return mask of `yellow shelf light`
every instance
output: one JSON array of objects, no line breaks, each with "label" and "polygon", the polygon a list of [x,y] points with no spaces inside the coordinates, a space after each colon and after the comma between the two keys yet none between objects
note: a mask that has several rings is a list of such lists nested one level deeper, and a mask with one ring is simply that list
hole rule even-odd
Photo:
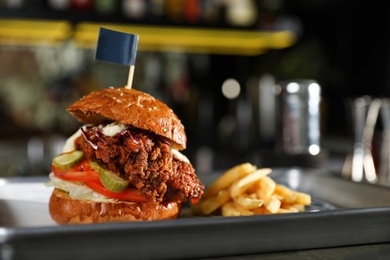
[{"label": "yellow shelf light", "polygon": [[21,46],[38,45],[45,45],[55,46],[70,38],[72,35],[72,26],[69,22],[65,21],[38,20],[32,19],[0,19],[0,44],[5,45]]},{"label": "yellow shelf light", "polygon": [[74,39],[77,45],[82,48],[96,48],[99,29],[100,27],[140,35],[138,49],[141,51],[167,51],[197,53],[220,54],[247,55],[259,55],[270,49],[280,49],[288,47],[294,44],[296,40],[295,35],[289,31],[282,31],[272,32],[248,30],[207,29],[170,27],[162,26],[147,26],[89,23],[80,23],[75,28]]}]

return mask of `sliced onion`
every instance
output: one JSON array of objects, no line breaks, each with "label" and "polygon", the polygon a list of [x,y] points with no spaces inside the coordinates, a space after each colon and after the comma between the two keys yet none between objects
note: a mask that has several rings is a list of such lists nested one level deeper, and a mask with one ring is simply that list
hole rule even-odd
[{"label": "sliced onion", "polygon": [[84,127],[80,127],[82,134],[85,140],[90,144],[92,148],[96,150],[99,147],[94,143],[93,142],[83,128]]},{"label": "sliced onion", "polygon": [[127,129],[123,130],[119,133],[117,134],[123,137],[127,137],[132,139],[132,140],[135,144],[139,144],[140,142],[139,140],[135,139],[129,130],[130,129]]}]

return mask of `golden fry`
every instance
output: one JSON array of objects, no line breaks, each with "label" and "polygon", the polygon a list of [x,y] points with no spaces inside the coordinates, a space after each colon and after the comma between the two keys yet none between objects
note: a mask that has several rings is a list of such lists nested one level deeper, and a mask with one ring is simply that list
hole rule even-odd
[{"label": "golden fry", "polygon": [[296,199],[296,197],[293,191],[287,187],[283,185],[277,184],[275,188],[275,194],[283,198],[280,200],[286,203],[291,203],[295,201]]},{"label": "golden fry", "polygon": [[264,203],[264,207],[272,213],[277,213],[281,205],[281,201],[274,196],[272,196]]},{"label": "golden fry", "polygon": [[297,209],[293,208],[278,208],[280,209],[276,212],[280,214],[287,213],[295,213],[299,212]]},{"label": "golden fry", "polygon": [[229,191],[226,189],[218,192],[217,195],[208,199],[199,201],[197,204],[193,205],[192,210],[195,215],[209,215],[226,203],[230,200],[230,196]]},{"label": "golden fry", "polygon": [[221,210],[222,212],[222,216],[247,216],[255,214],[252,211],[245,209],[239,205],[233,202],[229,202],[223,205]]},{"label": "golden fry", "polygon": [[234,206],[232,202],[227,202],[229,203],[224,204],[221,209],[222,215],[223,216],[241,216],[241,212],[235,207]]},{"label": "golden fry", "polygon": [[233,203],[234,207],[238,209],[241,213],[241,216],[247,216],[254,215],[254,213],[250,210],[245,208],[233,201]]},{"label": "golden fry", "polygon": [[249,193],[247,196],[252,199],[258,199],[258,197],[256,193]]},{"label": "golden fry", "polygon": [[260,198],[264,200],[265,200],[271,196],[274,192],[276,187],[276,183],[268,176],[263,177],[265,178],[260,179],[258,188],[257,193],[259,197]]},{"label": "golden fry", "polygon": [[214,196],[220,191],[229,187],[234,181],[243,177],[255,171],[257,167],[249,163],[243,163],[232,168],[227,171],[212,184],[204,193],[202,197],[202,198],[206,199],[210,197]]},{"label": "golden fry", "polygon": [[239,195],[244,193],[247,189],[257,181],[271,173],[272,170],[268,168],[262,168],[264,169],[259,169],[238,180],[234,181],[230,187],[230,194],[232,198],[239,196]]},{"label": "golden fry", "polygon": [[237,204],[242,206],[243,208],[251,210],[262,206],[264,202],[264,200],[253,198],[250,197],[246,195],[240,195],[240,196],[233,198],[234,202]]},{"label": "golden fry", "polygon": [[307,206],[311,204],[311,196],[308,194],[300,192],[294,192],[296,197],[295,203],[297,204],[301,204]]},{"label": "golden fry", "polygon": [[303,212],[305,209],[305,205],[301,204],[291,204],[293,205],[289,205],[291,206],[287,208],[291,209],[295,209],[299,212]]},{"label": "golden fry", "polygon": [[270,214],[274,214],[268,210],[264,207],[264,204],[263,206],[255,209],[251,210],[255,215],[261,215]]}]

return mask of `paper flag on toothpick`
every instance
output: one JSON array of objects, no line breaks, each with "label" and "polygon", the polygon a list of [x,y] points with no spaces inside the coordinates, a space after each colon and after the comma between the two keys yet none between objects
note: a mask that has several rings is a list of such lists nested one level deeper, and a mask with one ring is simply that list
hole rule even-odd
[{"label": "paper flag on toothpick", "polygon": [[139,36],[135,34],[130,34],[107,29],[103,28],[100,28],[98,40],[96,50],[95,59],[130,66],[129,73],[128,82],[126,87],[131,88],[133,78],[135,62],[137,51]]}]

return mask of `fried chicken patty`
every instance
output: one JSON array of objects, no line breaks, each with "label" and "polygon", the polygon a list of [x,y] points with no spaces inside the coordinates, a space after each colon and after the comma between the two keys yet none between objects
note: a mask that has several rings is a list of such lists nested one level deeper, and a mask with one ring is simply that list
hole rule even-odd
[{"label": "fried chicken patty", "polygon": [[191,164],[186,161],[180,160],[173,155],[169,143],[156,135],[137,129],[127,129],[111,137],[103,134],[100,127],[94,126],[82,130],[83,134],[75,140],[76,149],[83,151],[87,159],[99,161],[102,167],[108,169],[117,174],[131,185],[139,190],[146,196],[150,198],[154,198],[158,201],[174,200],[183,201],[200,198],[203,192],[204,186],[196,176],[195,171]]}]

